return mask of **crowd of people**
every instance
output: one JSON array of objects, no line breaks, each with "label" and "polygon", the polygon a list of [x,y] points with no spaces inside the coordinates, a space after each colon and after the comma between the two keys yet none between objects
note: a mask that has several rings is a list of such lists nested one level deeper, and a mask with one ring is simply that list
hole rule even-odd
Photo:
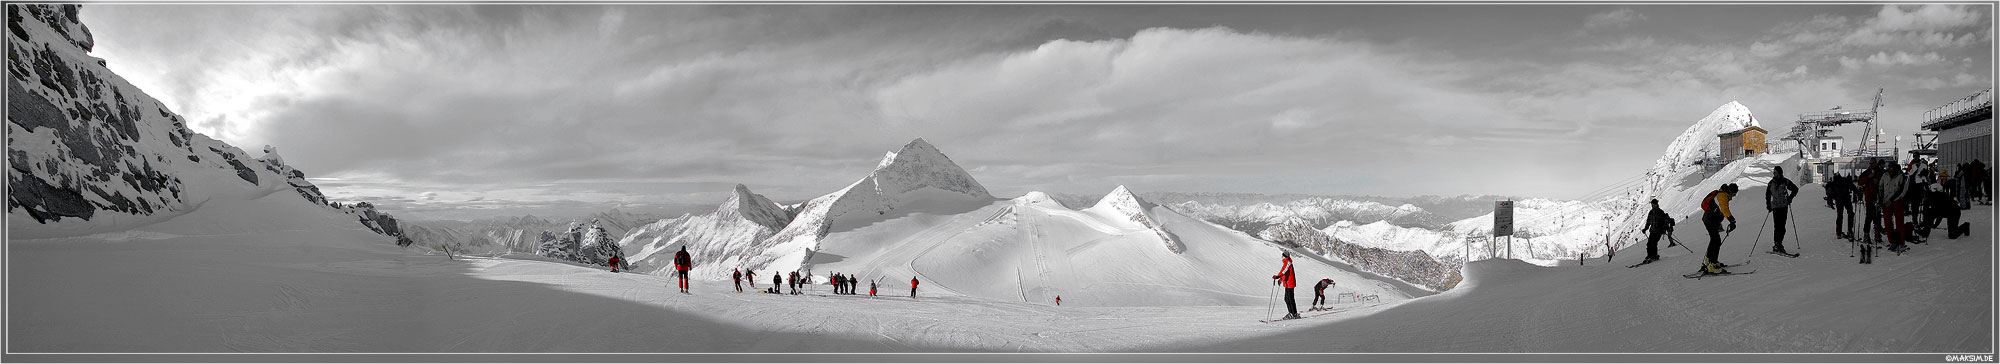
[{"label": "crowd of people", "polygon": [[[1925,244],[1934,229],[1944,228],[1948,239],[1955,239],[1970,233],[1970,222],[1959,222],[1960,212],[1976,204],[1991,205],[1991,189],[1990,172],[1982,161],[1977,160],[1952,166],[1939,166],[1920,158],[1900,167],[1886,160],[1875,160],[1859,173],[1834,175],[1825,182],[1827,206],[1836,211],[1835,230],[1838,237],[1851,241],[1864,264],[1871,264],[1877,249],[1885,249],[1898,253],[1908,252],[1911,244]],[[1863,216],[1859,223],[1854,222],[1857,211]]]},{"label": "crowd of people", "polygon": [[[1899,253],[1908,252],[1912,243],[1924,243],[1935,229],[1943,228],[1949,240],[1970,234],[1970,223],[1959,221],[1960,211],[1977,204],[1991,205],[1990,172],[1982,161],[1975,160],[1946,168],[1918,158],[1902,166],[1886,160],[1873,160],[1857,173],[1834,173],[1823,182],[1826,206],[1835,211],[1834,232],[1838,238],[1850,241],[1862,264],[1871,264],[1876,250],[1885,249]],[[1729,205],[1739,191],[1739,185],[1730,182],[1707,194],[1700,203],[1701,219],[1709,239],[1702,270],[1709,274],[1727,274],[1727,265],[1718,261],[1717,257],[1724,235],[1735,230],[1737,223]],[[1782,167],[1773,167],[1773,177],[1767,185],[1764,201],[1769,225],[1774,227],[1770,253],[1798,257],[1786,250],[1785,239],[1790,224],[1792,201],[1798,194],[1799,187],[1787,177]],[[1676,221],[1659,207],[1659,201],[1654,199],[1642,231],[1647,235],[1646,256],[1640,265],[1660,260],[1657,244],[1665,236],[1674,247],[1671,235]]]}]

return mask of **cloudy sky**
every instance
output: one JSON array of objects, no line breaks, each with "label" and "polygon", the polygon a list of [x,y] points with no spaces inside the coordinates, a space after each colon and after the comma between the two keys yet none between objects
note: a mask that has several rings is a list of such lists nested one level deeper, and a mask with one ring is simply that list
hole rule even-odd
[{"label": "cloudy sky", "polygon": [[981,5],[89,5],[82,13],[108,66],[191,120],[194,129],[250,150],[271,144],[338,198],[370,201],[425,218],[522,213],[559,214],[620,206],[634,209],[717,205],[737,182],[784,202],[829,193],[865,175],[884,154],[919,136],[938,146],[1000,197],[1039,191],[1096,195],[1123,183],[1139,191],[1277,192],[1392,196],[1482,194],[1572,198],[1641,173],[1679,132],[1723,103],[1740,100],[1771,130],[1787,129],[1800,112],[1866,107],[1878,87],[1889,89],[1883,118],[1892,134],[1909,135],[1925,110],[1992,86],[1992,7],[1985,5]]}]

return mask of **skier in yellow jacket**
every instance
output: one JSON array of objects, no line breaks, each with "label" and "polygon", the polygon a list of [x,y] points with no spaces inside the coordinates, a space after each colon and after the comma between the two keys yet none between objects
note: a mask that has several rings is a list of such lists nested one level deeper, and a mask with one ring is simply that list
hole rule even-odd
[{"label": "skier in yellow jacket", "polygon": [[1724,231],[1720,224],[1725,218],[1729,223],[1727,231],[1733,232],[1737,224],[1729,209],[1729,202],[1738,191],[1737,184],[1729,183],[1706,196],[1700,205],[1704,211],[1703,222],[1709,237],[1709,243],[1703,268],[1704,272],[1712,274],[1719,274],[1728,273],[1717,260],[1722,240],[1719,234]]}]

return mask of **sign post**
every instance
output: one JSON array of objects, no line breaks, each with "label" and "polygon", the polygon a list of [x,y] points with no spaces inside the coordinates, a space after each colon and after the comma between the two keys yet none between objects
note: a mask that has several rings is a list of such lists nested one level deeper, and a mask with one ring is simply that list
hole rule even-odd
[{"label": "sign post", "polygon": [[[1496,242],[1498,237],[1504,236],[1509,237],[1507,245],[1507,251],[1511,259],[1511,236],[1513,233],[1513,201],[1495,201],[1493,235]],[[1491,252],[1491,246],[1489,249],[1489,256],[1498,255]]]}]

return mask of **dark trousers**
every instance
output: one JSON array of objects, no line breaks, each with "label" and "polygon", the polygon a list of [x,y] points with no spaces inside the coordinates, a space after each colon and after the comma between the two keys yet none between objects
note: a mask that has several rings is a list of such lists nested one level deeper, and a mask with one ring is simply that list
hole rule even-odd
[{"label": "dark trousers", "polygon": [[1926,215],[1926,220],[1924,224],[1934,229],[1939,226],[1939,222],[1944,222],[1948,224],[1943,227],[1947,229],[1947,237],[1951,239],[1955,239],[1961,234],[1958,230],[1960,213],[1953,205],[1952,208],[1939,209],[1935,208]]},{"label": "dark trousers", "polygon": [[1872,244],[1879,241],[1879,236],[1882,232],[1881,225],[1881,208],[1880,204],[1874,203],[1864,203],[1864,213],[1861,225],[1865,238],[1865,242]]},{"label": "dark trousers", "polygon": [[1289,313],[1294,316],[1298,315],[1298,313],[1294,297],[1295,288],[1291,287],[1287,287],[1285,290],[1284,300],[1288,308]]},{"label": "dark trousers", "polygon": [[1721,223],[1724,219],[1720,213],[1716,212],[1706,212],[1703,217],[1703,223],[1709,238],[1709,242],[1705,254],[1706,262],[1714,262],[1718,263],[1719,250],[1722,243],[1721,233],[1722,231]]},{"label": "dark trousers", "polygon": [[917,292],[917,287],[916,285],[912,285],[910,296],[912,298],[916,298]]},{"label": "dark trousers", "polygon": [[1854,232],[1852,224],[1854,219],[1852,206],[1851,202],[1845,201],[1834,201],[1833,205],[1836,213],[1835,224],[1836,235],[1852,235]]},{"label": "dark trousers", "polygon": [[689,284],[688,271],[684,270],[677,270],[678,281],[678,285],[680,289],[685,290],[689,288]]},{"label": "dark trousers", "polygon": [[735,291],[739,293],[743,292],[742,282],[741,280],[737,280],[734,282],[735,286]]},{"label": "dark trousers", "polygon": [[1325,298],[1323,290],[1316,290],[1315,298],[1312,304],[1316,307],[1325,303]]},{"label": "dark trousers", "polygon": [[1645,259],[1659,259],[1659,255],[1657,253],[1657,243],[1665,233],[1664,231],[1653,231],[1648,234],[1646,249],[1646,255]]},{"label": "dark trousers", "polygon": [[1773,246],[1773,251],[1785,251],[1783,243],[1786,232],[1787,220],[1789,213],[1789,207],[1771,208],[1769,212],[1775,224]]}]

